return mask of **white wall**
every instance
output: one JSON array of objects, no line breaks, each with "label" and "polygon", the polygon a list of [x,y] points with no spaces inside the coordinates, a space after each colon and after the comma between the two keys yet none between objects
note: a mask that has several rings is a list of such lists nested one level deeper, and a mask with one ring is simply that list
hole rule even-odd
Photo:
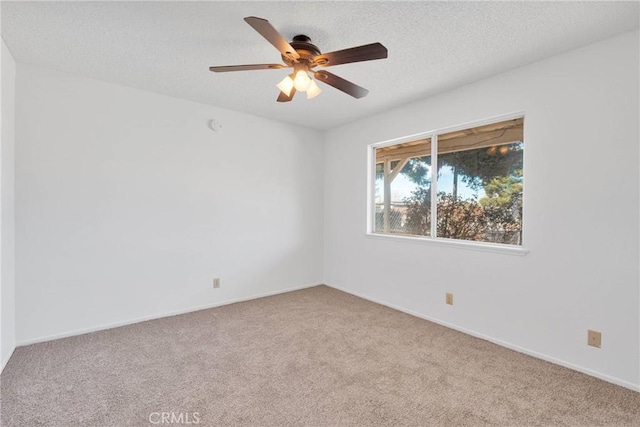
[{"label": "white wall", "polygon": [[[16,325],[19,344],[132,321],[320,283],[322,279],[322,156],[322,134],[303,128],[111,84],[18,64],[16,102],[16,245]],[[215,133],[207,125],[213,118],[223,126]],[[212,290],[213,277],[221,277],[221,289]]]},{"label": "white wall", "polygon": [[[639,34],[635,31],[461,88],[333,130],[326,135],[325,160],[325,283],[427,317],[635,389],[640,388],[639,245],[639,100]],[[524,257],[429,245],[390,241],[366,236],[367,144],[525,110],[525,188],[524,241],[530,253]],[[586,337],[589,327],[603,332],[602,349],[586,346]],[[444,304],[445,292],[454,292],[455,306]]]},{"label": "white wall", "polygon": [[0,372],[4,367],[16,346],[15,323],[15,232],[14,209],[14,177],[15,117],[15,94],[16,64],[10,52],[2,39],[0,56],[1,68],[1,138],[0,161],[0,275]]}]

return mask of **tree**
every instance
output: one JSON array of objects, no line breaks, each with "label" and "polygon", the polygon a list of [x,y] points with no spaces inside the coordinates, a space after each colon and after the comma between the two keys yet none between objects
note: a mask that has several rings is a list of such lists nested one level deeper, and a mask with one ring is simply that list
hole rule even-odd
[{"label": "tree", "polygon": [[426,186],[420,186],[412,192],[412,196],[404,200],[407,208],[405,227],[408,234],[425,236],[430,234],[431,220],[431,194],[430,187]]},{"label": "tree", "polygon": [[460,177],[468,186],[476,190],[483,186],[485,186],[496,177],[504,176],[508,176],[517,170],[522,170],[522,164],[523,158],[522,154],[523,146],[522,142],[513,143],[513,144],[498,146],[492,146],[486,149],[479,149],[440,154],[438,157],[438,171],[445,165],[452,169],[453,177],[453,198],[457,199],[458,178]]},{"label": "tree", "polygon": [[427,186],[430,180],[431,156],[426,156],[422,157],[414,158],[410,159],[407,164],[403,169],[401,173],[413,182],[420,186]]},{"label": "tree", "polygon": [[[482,205],[474,198],[459,199],[454,200],[453,195],[442,192],[437,197],[438,208],[437,221],[437,236],[441,237],[465,240],[487,241],[499,243],[520,243],[521,222],[520,215],[514,215],[514,211],[520,203],[520,197],[514,193],[505,204]],[[406,233],[416,235],[429,235],[431,224],[431,192],[429,187],[418,187],[412,194],[412,196],[404,200],[407,207],[406,217],[404,226]]]},{"label": "tree", "polygon": [[466,240],[482,240],[483,233],[487,223],[487,219],[484,211],[474,198],[470,198],[462,200],[457,200],[452,194],[438,193],[438,202],[437,235],[440,237],[452,238]]},{"label": "tree", "polygon": [[514,175],[496,177],[483,187],[487,196],[478,201],[485,211],[487,219],[487,237],[489,241],[504,243],[521,243],[522,216],[522,169],[514,171]]},{"label": "tree", "polygon": [[[508,145],[492,146],[486,149],[478,149],[438,154],[438,175],[444,166],[451,167],[453,175],[453,198],[457,200],[458,192],[458,178],[470,187],[476,190],[486,185],[496,177],[508,176],[515,171],[522,171],[523,163],[522,153],[523,147],[523,142],[517,142]],[[410,159],[401,172],[405,176],[417,185],[424,186],[428,185],[430,178],[431,156]],[[379,162],[376,166],[376,178],[380,180],[383,176],[383,164]],[[397,165],[399,161],[393,161],[392,169]]]},{"label": "tree", "polygon": [[[473,198],[454,201],[452,195],[440,192],[437,199],[438,207],[437,225],[436,225],[438,237],[443,237],[467,240],[480,240],[488,220],[485,215],[484,210]],[[431,224],[431,192],[429,187],[418,187],[405,202],[407,206],[407,213],[405,225],[407,233],[417,235],[429,235]]]},{"label": "tree", "polygon": [[[430,177],[429,174],[431,162],[431,159],[428,155],[423,157],[411,158],[403,168],[401,173],[411,180],[413,182],[419,185],[427,185]],[[376,163],[376,179],[379,180],[384,178],[384,163]],[[391,168],[392,170],[398,165],[399,161],[391,161]]]},{"label": "tree", "polygon": [[[445,164],[453,170],[453,190],[451,194],[438,193],[437,233],[439,237],[446,237],[467,240],[478,240],[505,243],[519,243],[520,239],[522,211],[522,152],[523,146],[521,142],[514,144],[442,154],[438,158],[438,174]],[[407,163],[408,167],[401,172],[418,185],[417,189],[406,199],[407,213],[405,226],[409,234],[429,235],[431,210],[431,189],[427,174],[429,163],[422,158],[412,160]],[[474,189],[484,188],[486,196],[479,200],[472,198],[460,199],[458,193],[458,178]]]},{"label": "tree", "polygon": [[[519,243],[521,236],[522,210],[522,192],[523,142],[446,153],[438,154],[437,174],[440,176],[444,167],[450,168],[453,175],[453,188],[451,193],[438,192],[437,201],[438,211],[436,229],[439,237],[507,243]],[[416,184],[416,188],[409,197],[404,200],[406,207],[406,214],[402,225],[408,234],[429,235],[431,226],[431,156],[410,158],[400,173]],[[479,201],[475,198],[459,198],[459,181],[463,182],[470,188],[476,190],[484,189],[485,195]],[[376,164],[376,178],[383,178],[384,172],[383,164]],[[391,170],[398,166],[399,160],[391,163]]]}]

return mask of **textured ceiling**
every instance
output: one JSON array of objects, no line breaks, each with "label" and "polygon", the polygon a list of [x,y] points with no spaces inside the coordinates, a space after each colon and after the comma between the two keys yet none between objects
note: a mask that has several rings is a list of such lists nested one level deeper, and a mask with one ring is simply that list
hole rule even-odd
[{"label": "textured ceiling", "polygon": [[[639,2],[305,2],[10,2],[2,1],[2,37],[18,62],[32,64],[168,95],[319,129],[328,129],[406,103],[453,88],[639,27]],[[356,100],[324,84],[322,95],[310,100],[298,95],[290,104],[275,103],[278,92],[275,86],[287,73],[287,69],[214,74],[208,71],[208,66],[280,62],[279,52],[242,20],[246,15],[266,18],[289,40],[296,34],[307,34],[322,51],[326,52],[379,41],[389,49],[388,59],[332,67],[327,69],[370,90],[368,97]]]}]

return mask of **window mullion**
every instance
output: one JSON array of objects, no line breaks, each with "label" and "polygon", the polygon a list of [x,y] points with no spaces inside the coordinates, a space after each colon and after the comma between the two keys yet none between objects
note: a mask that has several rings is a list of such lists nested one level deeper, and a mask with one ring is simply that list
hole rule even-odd
[{"label": "window mullion", "polygon": [[391,161],[388,157],[384,162],[384,178],[383,182],[384,188],[384,232],[389,234],[390,230],[391,201]]},{"label": "window mullion", "polygon": [[431,191],[430,195],[431,203],[431,223],[430,234],[432,238],[437,237],[437,193],[438,153],[438,135],[433,135],[431,139]]}]

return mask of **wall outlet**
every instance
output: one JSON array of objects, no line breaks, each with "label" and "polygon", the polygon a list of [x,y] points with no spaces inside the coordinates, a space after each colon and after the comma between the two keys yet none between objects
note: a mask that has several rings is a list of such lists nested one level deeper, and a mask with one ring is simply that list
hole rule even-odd
[{"label": "wall outlet", "polygon": [[594,347],[601,348],[601,341],[602,333],[597,331],[592,330],[588,330],[588,345]]},{"label": "wall outlet", "polygon": [[218,278],[214,278],[213,281],[213,288],[219,288],[220,286],[220,279]]},{"label": "wall outlet", "polygon": [[446,304],[451,305],[453,305],[453,294],[451,293],[446,293]]}]

